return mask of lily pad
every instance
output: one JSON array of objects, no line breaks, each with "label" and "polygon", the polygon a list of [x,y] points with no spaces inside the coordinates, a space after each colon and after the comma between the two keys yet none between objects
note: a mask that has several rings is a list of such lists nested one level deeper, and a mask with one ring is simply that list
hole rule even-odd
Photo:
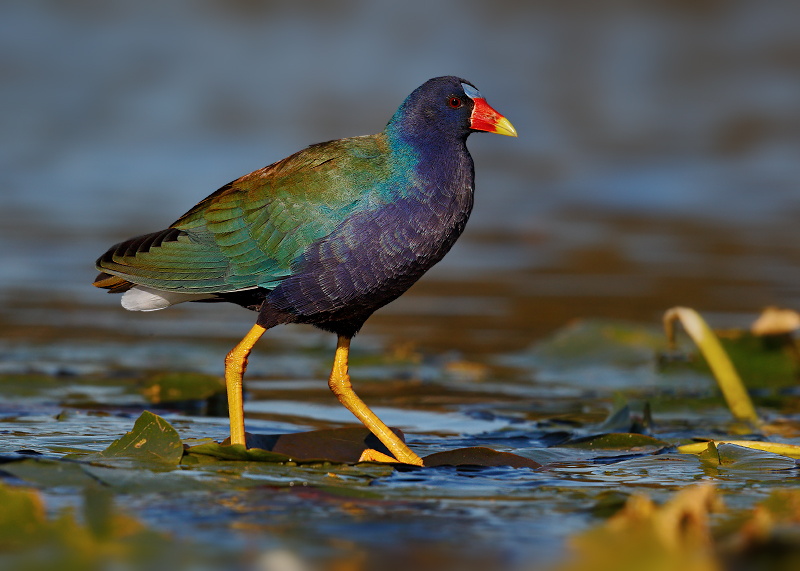
[{"label": "lily pad", "polygon": [[176,466],[183,455],[183,444],[177,432],[166,420],[146,410],[137,420],[134,425],[133,430],[114,442],[107,448],[98,454],[98,458],[107,459],[122,458],[135,460],[143,463],[164,466]]},{"label": "lily pad", "polygon": [[543,466],[536,461],[511,453],[498,451],[485,447],[469,447],[435,453],[427,456],[422,460],[425,467],[450,466],[472,466],[491,467],[504,466],[516,468],[526,468],[539,469]]},{"label": "lily pad", "polygon": [[633,451],[642,451],[642,449],[657,449],[669,447],[669,443],[643,434],[627,433],[608,433],[604,434],[596,435],[574,439],[566,443],[559,445],[565,447],[571,447],[575,448],[613,450],[619,449]]},{"label": "lily pad", "polygon": [[[364,450],[370,448],[391,456],[391,452],[365,427],[346,427],[334,429],[325,429],[305,432],[276,435],[257,435],[246,433],[246,446],[229,444],[229,438],[220,444],[214,443],[204,443],[187,449],[188,454],[203,455],[225,460],[237,460],[263,462],[294,462],[311,463],[326,462],[356,464]],[[404,435],[398,428],[392,430],[404,441]]]}]

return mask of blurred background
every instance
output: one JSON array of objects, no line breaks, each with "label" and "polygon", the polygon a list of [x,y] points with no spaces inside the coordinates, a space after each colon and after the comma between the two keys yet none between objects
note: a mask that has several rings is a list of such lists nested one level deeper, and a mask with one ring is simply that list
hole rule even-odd
[{"label": "blurred background", "polygon": [[800,165],[800,5],[790,1],[756,2],[707,0],[647,2],[368,2],[144,1],[4,2],[0,12],[0,295],[11,305],[60,299],[96,307],[118,302],[91,287],[94,260],[113,242],[162,228],[223,184],[315,142],[380,131],[405,96],[431,76],[454,74],[470,79],[519,130],[519,139],[475,135],[469,141],[477,172],[476,208],[466,232],[451,254],[407,296],[376,315],[365,331],[391,320],[391,330],[441,348],[456,343],[467,351],[491,351],[505,345],[522,346],[576,316],[602,315],[650,320],[675,303],[715,312],[754,312],[765,304],[800,305],[800,230],[798,226]]},{"label": "blurred background", "polygon": [[[128,429],[143,408],[159,407],[184,437],[209,436],[222,441],[228,430],[224,405],[212,416],[146,399],[139,387],[120,389],[161,370],[222,374],[224,355],[253,324],[256,314],[225,304],[188,304],[149,314],[125,312],[116,297],[92,287],[94,260],[116,241],[164,228],[217,187],[316,142],[380,131],[409,92],[431,77],[452,74],[467,78],[518,128],[518,139],[476,133],[468,142],[476,167],[476,205],[465,233],[449,255],[403,297],[376,313],[353,344],[354,379],[388,423],[403,427],[413,446],[430,451],[477,444],[531,449],[543,463],[559,456],[533,437],[540,431],[602,423],[619,387],[661,395],[679,385],[656,377],[650,351],[632,374],[605,365],[606,345],[588,346],[595,369],[553,375],[534,358],[503,366],[576,318],[621,318],[658,327],[663,311],[677,304],[696,308],[715,325],[747,325],[766,304],[800,309],[800,3],[790,0],[535,1],[307,1],[203,0],[45,0],[0,3],[0,380],[8,387],[0,400],[2,451],[29,449],[54,456],[62,445],[101,450]],[[687,460],[684,477],[669,476],[656,464],[646,479],[635,462],[615,480],[601,464],[553,474],[509,470],[484,473],[396,473],[374,481],[371,490],[398,490],[397,495],[352,506],[327,496],[278,494],[292,473],[251,493],[118,497],[158,529],[232,547],[296,544],[300,553],[373,549],[390,562],[405,542],[450,541],[465,560],[482,551],[540,563],[556,557],[565,536],[588,525],[587,497],[610,486],[678,487],[705,476]],[[248,428],[266,434],[353,423],[326,389],[335,337],[301,325],[271,329],[253,353],[248,371]],[[713,395],[711,378],[694,375],[679,386]],[[50,490],[47,505],[81,504],[81,498]],[[688,414],[687,426],[710,426],[706,411]],[[660,422],[683,418],[662,409],[653,409]],[[726,410],[711,419],[728,422]]]},{"label": "blurred background", "polygon": [[[650,320],[679,303],[712,312],[754,312],[769,303],[798,307],[800,289],[800,160],[800,5],[792,1],[520,2],[415,2],[99,1],[4,2],[0,11],[0,289],[7,306],[61,300],[102,308],[119,301],[91,287],[94,260],[113,242],[164,227],[223,184],[315,142],[380,131],[403,99],[429,77],[454,73],[470,80],[519,129],[519,139],[475,135],[469,141],[477,172],[476,206],[466,233],[449,256],[405,297],[376,315],[364,332],[390,322],[389,330],[437,349],[455,344],[467,351],[493,351],[502,346],[520,347],[577,316],[601,315]],[[122,325],[132,318],[118,311]]]}]

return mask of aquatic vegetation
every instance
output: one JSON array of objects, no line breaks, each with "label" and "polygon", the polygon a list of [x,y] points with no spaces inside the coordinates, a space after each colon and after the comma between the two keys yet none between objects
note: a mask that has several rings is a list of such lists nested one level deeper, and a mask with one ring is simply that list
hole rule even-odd
[{"label": "aquatic vegetation", "polygon": [[[759,423],[735,418],[702,355],[680,334],[672,352],[659,328],[616,321],[590,320],[573,323],[527,350],[482,361],[480,375],[453,375],[457,362],[379,350],[354,358],[362,391],[426,461],[426,468],[357,461],[364,448],[377,446],[362,427],[349,427],[330,398],[324,378],[310,380],[302,368],[275,378],[254,379],[248,387],[248,447],[226,445],[227,425],[224,404],[219,377],[180,371],[117,374],[110,370],[75,376],[15,373],[1,376],[0,469],[9,503],[23,507],[4,512],[4,525],[34,530],[29,537],[4,548],[2,562],[23,561],[44,544],[71,562],[59,529],[69,529],[92,554],[88,562],[120,560],[160,567],[177,558],[183,565],[201,551],[206,569],[250,568],[258,562],[288,557],[300,566],[369,568],[399,564],[433,568],[583,568],[724,569],[733,560],[754,561],[766,556],[778,569],[800,552],[795,504],[800,437],[794,360],[787,345],[743,332],[721,332],[718,341],[745,382],[758,388],[749,392]],[[135,531],[95,537],[90,516],[77,516],[91,504]],[[323,348],[301,349],[297,358],[319,362],[324,372],[327,353]],[[129,551],[139,537],[154,545],[146,557]],[[153,394],[172,395],[176,400],[153,399]],[[693,488],[700,481],[714,486]]]}]

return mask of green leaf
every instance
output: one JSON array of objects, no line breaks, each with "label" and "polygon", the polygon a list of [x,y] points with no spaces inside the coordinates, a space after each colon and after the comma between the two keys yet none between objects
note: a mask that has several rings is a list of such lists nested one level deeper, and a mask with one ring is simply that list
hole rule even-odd
[{"label": "green leaf", "polygon": [[698,458],[700,459],[703,464],[708,464],[715,467],[721,465],[721,461],[718,450],[714,442],[712,441],[707,443],[708,444],[705,450],[698,454]]},{"label": "green leaf", "polygon": [[670,446],[669,443],[646,435],[630,433],[609,433],[574,439],[560,446],[567,447],[590,449],[615,449],[626,450],[634,452],[650,451]]},{"label": "green leaf", "polygon": [[188,372],[177,372],[175,373],[164,373],[153,376],[147,382],[143,394],[151,403],[176,402],[190,400],[205,400],[216,394],[226,392],[225,380],[217,376]]},{"label": "green leaf", "polygon": [[745,471],[757,471],[759,472],[791,469],[796,467],[794,460],[784,456],[750,448],[743,447],[733,444],[726,444],[724,443],[717,446],[722,466],[727,469]]},{"label": "green leaf", "polygon": [[137,420],[134,425],[133,430],[114,442],[97,456],[104,459],[123,458],[145,463],[166,466],[174,466],[179,463],[183,454],[183,444],[177,432],[166,420],[146,410]]},{"label": "green leaf", "polygon": [[16,549],[41,542],[37,537],[41,532],[45,522],[44,517],[44,507],[38,495],[34,492],[22,489],[11,488],[0,482],[0,532],[0,550]]},{"label": "green leaf", "polygon": [[190,447],[185,451],[189,455],[185,461],[187,464],[192,463],[191,456],[194,455],[206,456],[221,460],[227,460],[282,463],[292,461],[291,457],[283,454],[275,453],[265,450],[257,448],[246,449],[244,445],[239,444],[235,445],[224,445],[214,442]]}]

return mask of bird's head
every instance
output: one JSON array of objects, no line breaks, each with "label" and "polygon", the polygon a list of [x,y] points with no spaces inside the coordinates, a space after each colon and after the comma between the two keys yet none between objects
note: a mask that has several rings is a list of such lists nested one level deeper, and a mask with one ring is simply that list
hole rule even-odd
[{"label": "bird's head", "polygon": [[452,76],[446,76],[431,79],[418,88],[406,99],[388,125],[402,125],[405,131],[438,131],[464,138],[472,132],[482,131],[516,137],[516,131],[510,122],[502,115],[493,109],[474,85],[463,79]]}]

